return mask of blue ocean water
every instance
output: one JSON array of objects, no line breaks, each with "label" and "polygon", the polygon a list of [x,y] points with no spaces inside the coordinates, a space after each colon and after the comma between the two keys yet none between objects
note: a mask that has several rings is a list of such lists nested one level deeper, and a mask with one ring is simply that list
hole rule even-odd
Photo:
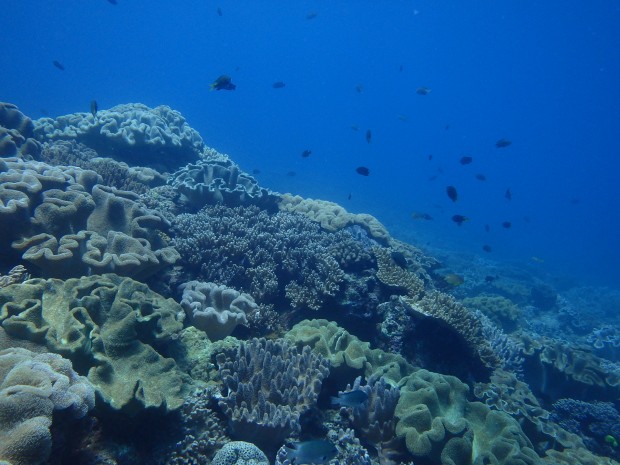
[{"label": "blue ocean water", "polygon": [[[618,181],[620,169],[620,5],[609,1],[517,2],[395,1],[391,2],[263,1],[191,1],[69,0],[63,1],[23,0],[2,5],[0,100],[17,104],[21,111],[34,118],[86,111],[94,98],[102,110],[121,103],[165,104],[181,112],[210,146],[229,155],[247,171],[258,170],[260,184],[275,190],[339,202],[350,211],[372,213],[386,225],[394,236],[425,247],[501,262],[517,262],[536,270],[573,278],[582,283],[617,287],[620,277],[618,235],[620,220]],[[209,84],[222,73],[230,75],[237,88],[233,91],[209,91]],[[460,198],[454,204],[445,194],[446,185],[456,186]],[[458,213],[471,219],[459,227],[450,218]],[[428,213],[434,220],[413,220],[413,211]],[[368,178],[354,172],[358,165],[370,168]],[[513,144],[496,149],[495,142],[504,137]],[[463,155],[474,158],[469,166],[458,163]],[[420,86],[432,90],[427,96],[415,92]],[[287,84],[283,89],[271,87],[276,80]],[[367,129],[373,134],[370,144],[365,140]],[[307,159],[300,156],[303,150],[313,151]],[[54,59],[63,65],[64,71],[52,65]],[[492,253],[483,252],[482,245],[490,245]],[[513,199],[504,198],[507,188]]]}]

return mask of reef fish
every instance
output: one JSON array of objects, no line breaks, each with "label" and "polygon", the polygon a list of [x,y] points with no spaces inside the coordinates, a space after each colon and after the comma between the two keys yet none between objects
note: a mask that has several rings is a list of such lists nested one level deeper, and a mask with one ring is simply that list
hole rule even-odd
[{"label": "reef fish", "polygon": [[272,86],[275,89],[280,89],[285,87],[287,85],[283,82],[281,81],[277,81],[273,83]]},{"label": "reef fish", "polygon": [[372,137],[372,133],[370,129],[369,128],[366,132],[365,136],[367,143],[371,143]]},{"label": "reef fish", "polygon": [[506,228],[507,229],[511,228],[512,225],[510,221],[505,221],[501,223],[502,227]]},{"label": "reef fish", "polygon": [[504,196],[507,200],[511,200],[512,198],[512,194],[510,188],[507,188],[505,192]]},{"label": "reef fish", "polygon": [[451,217],[452,221],[456,223],[459,226],[461,226],[464,222],[469,221],[469,218],[459,214],[456,214]]},{"label": "reef fish", "polygon": [[363,403],[368,399],[368,395],[363,391],[359,389],[346,392],[340,392],[337,397],[331,397],[331,406],[355,407],[359,406]]},{"label": "reef fish", "polygon": [[109,3],[115,5],[117,5],[117,3],[118,5],[117,0],[108,0]]},{"label": "reef fish", "polygon": [[432,90],[426,87],[420,87],[416,89],[416,93],[419,95],[428,95],[431,91]]},{"label": "reef fish", "polygon": [[513,143],[509,140],[504,138],[500,139],[495,143],[495,144],[497,148],[502,148],[507,147]]},{"label": "reef fish", "polygon": [[475,178],[480,181],[486,181],[487,177],[483,174],[480,173],[475,175]]},{"label": "reef fish", "polygon": [[220,75],[211,85],[211,90],[234,90],[236,87],[236,85],[232,83],[231,77],[227,75]]},{"label": "reef fish", "polygon": [[361,166],[356,168],[356,172],[361,175],[364,176],[369,176],[370,172],[370,171],[367,167]]},{"label": "reef fish", "polygon": [[488,253],[492,252],[492,247],[488,245],[484,244],[486,245],[483,245],[482,250]]},{"label": "reef fish", "polygon": [[312,152],[312,151],[307,149],[303,151],[301,155],[302,157],[306,158],[310,156]]},{"label": "reef fish", "polygon": [[65,70],[65,68],[63,64],[56,60],[55,60],[52,62],[55,67],[60,70],[63,71]]},{"label": "reef fish", "polygon": [[463,165],[467,165],[471,163],[472,163],[473,159],[471,156],[464,156],[460,159],[459,163]]},{"label": "reef fish", "polygon": [[90,105],[90,111],[94,118],[96,116],[98,109],[98,105],[96,100],[91,100]]},{"label": "reef fish", "polygon": [[454,202],[456,202],[458,198],[458,194],[456,188],[453,186],[447,186],[446,188],[446,192],[449,198]]},{"label": "reef fish", "polygon": [[422,212],[417,212],[415,211],[411,213],[411,217],[415,220],[433,220],[433,218],[430,214]]},{"label": "reef fish", "polygon": [[458,274],[450,273],[444,276],[443,275],[443,280],[448,284],[455,287],[460,285],[464,283],[464,278]]},{"label": "reef fish", "polygon": [[285,446],[286,453],[289,460],[297,465],[310,464],[318,464],[316,465],[326,464],[336,456],[338,452],[334,444],[326,440],[321,439],[319,440],[312,440],[294,443],[290,444],[291,447]]}]

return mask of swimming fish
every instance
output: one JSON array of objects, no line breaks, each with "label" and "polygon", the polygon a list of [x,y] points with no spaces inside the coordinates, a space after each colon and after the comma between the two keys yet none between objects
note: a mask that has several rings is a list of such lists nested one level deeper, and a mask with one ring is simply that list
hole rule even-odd
[{"label": "swimming fish", "polygon": [[507,188],[504,195],[505,198],[510,201],[512,198],[512,194],[510,188]]},{"label": "swimming fish", "polygon": [[482,181],[486,181],[487,178],[486,177],[484,174],[478,173],[480,174],[476,174],[475,177],[478,180]]},{"label": "swimming fish", "polygon": [[461,226],[464,222],[469,221],[469,218],[459,214],[455,214],[451,218],[453,222],[457,223],[458,226]]},{"label": "swimming fish", "polygon": [[218,15],[219,16],[221,17],[222,15],[223,17],[223,13],[221,8],[219,7],[218,6],[216,11]]},{"label": "swimming fish", "polygon": [[301,156],[305,158],[309,157],[312,152],[310,152],[312,151],[307,149],[302,152]]},{"label": "swimming fish", "polygon": [[286,84],[285,83],[281,81],[277,81],[272,84],[272,87],[275,89],[279,89],[284,88]]},{"label": "swimming fish", "polygon": [[319,465],[326,464],[336,456],[339,453],[334,444],[324,439],[312,440],[294,443],[289,444],[291,447],[285,446],[286,453],[289,460],[297,465],[312,464]]},{"label": "swimming fish", "polygon": [[337,397],[331,397],[331,406],[355,407],[359,406],[363,403],[368,399],[368,395],[363,391],[359,389],[346,392],[340,392]]},{"label": "swimming fish", "polygon": [[351,200],[352,196],[352,195],[350,192],[348,195],[348,200]]},{"label": "swimming fish", "polygon": [[65,70],[65,68],[63,64],[56,60],[55,60],[52,62],[55,67],[60,70],[63,71]]},{"label": "swimming fish", "polygon": [[502,227],[503,227],[507,229],[511,228],[512,225],[511,222],[507,221],[505,221],[501,223]]},{"label": "swimming fish", "polygon": [[220,75],[211,85],[211,90],[234,90],[236,87],[236,85],[232,83],[231,77],[227,75]]},{"label": "swimming fish", "polygon": [[495,143],[495,144],[497,148],[502,148],[507,147],[513,143],[509,140],[504,138],[500,139]]},{"label": "swimming fish", "polygon": [[420,95],[428,95],[431,91],[432,90],[426,87],[420,87],[416,89],[416,93]]},{"label": "swimming fish", "polygon": [[485,230],[487,233],[490,232],[490,226],[489,224],[485,224]]},{"label": "swimming fish", "polygon": [[118,5],[117,0],[108,0],[109,3],[115,5],[117,5],[117,3]]},{"label": "swimming fish", "polygon": [[306,19],[309,20],[316,18],[318,14],[317,12],[312,11],[306,14]]},{"label": "swimming fish", "polygon": [[372,137],[372,133],[370,129],[369,128],[366,132],[365,136],[367,143],[371,143]]},{"label": "swimming fish", "polygon": [[370,171],[367,167],[361,166],[356,168],[356,172],[361,175],[364,176],[369,176],[370,172]]},{"label": "swimming fish", "polygon": [[98,109],[98,105],[96,100],[91,100],[90,105],[90,111],[94,118],[96,116]]},{"label": "swimming fish", "polygon": [[458,200],[458,196],[456,188],[453,186],[447,186],[446,188],[446,192],[449,198],[454,202],[455,202]]},{"label": "swimming fish", "polygon": [[433,158],[433,155],[431,154],[429,154],[427,158],[430,162]]},{"label": "swimming fish", "polygon": [[361,93],[362,93],[364,89],[363,85],[359,84],[355,87],[356,92]]},{"label": "swimming fish", "polygon": [[485,244],[484,246],[483,244],[482,250],[488,253],[492,252],[492,250],[491,246]]},{"label": "swimming fish", "polygon": [[411,217],[415,220],[433,220],[433,217],[427,213],[421,212],[417,212],[415,211],[411,213]]},{"label": "swimming fish", "polygon": [[467,165],[471,163],[472,163],[473,159],[471,156],[464,156],[460,159],[459,163],[463,165]]},{"label": "swimming fish", "polygon": [[450,273],[444,276],[443,275],[443,280],[448,284],[455,287],[460,285],[464,283],[464,278],[461,276],[457,274],[454,273]]},{"label": "swimming fish", "polygon": [[293,177],[296,176],[296,172],[294,171],[289,171],[285,174],[289,177]]},{"label": "swimming fish", "polygon": [[354,124],[350,126],[351,129],[355,131],[358,131],[359,130],[359,126],[358,126]]}]

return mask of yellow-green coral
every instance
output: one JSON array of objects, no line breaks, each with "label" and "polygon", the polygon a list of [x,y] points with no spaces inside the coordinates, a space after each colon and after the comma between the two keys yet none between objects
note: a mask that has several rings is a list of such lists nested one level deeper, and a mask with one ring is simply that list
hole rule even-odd
[{"label": "yellow-green coral", "polygon": [[517,322],[522,313],[518,306],[508,299],[502,296],[489,294],[482,294],[475,297],[465,298],[462,302],[467,308],[479,310],[489,318],[492,322],[506,330],[514,330]]},{"label": "yellow-green coral", "polygon": [[424,282],[419,278],[413,274],[397,265],[392,259],[389,249],[378,247],[372,248],[376,258],[378,268],[377,277],[381,282],[389,286],[405,289],[409,298],[416,299],[424,290]]}]

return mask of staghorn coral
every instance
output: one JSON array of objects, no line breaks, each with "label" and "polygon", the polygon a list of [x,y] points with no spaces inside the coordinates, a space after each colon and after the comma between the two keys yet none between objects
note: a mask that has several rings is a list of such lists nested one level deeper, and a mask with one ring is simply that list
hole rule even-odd
[{"label": "staghorn coral", "polygon": [[238,165],[228,159],[218,160],[207,160],[203,159],[180,169],[171,175],[168,183],[180,193],[180,202],[188,207],[192,211],[197,211],[207,204],[222,204],[233,207],[238,206],[256,205],[264,209],[275,211],[279,196],[259,186],[255,178],[246,173],[241,171]]},{"label": "staghorn coral", "polygon": [[299,416],[314,406],[323,380],[329,373],[328,363],[322,356],[315,355],[308,346],[299,352],[292,343],[282,339],[277,340],[254,339],[247,341],[242,341],[236,350],[224,350],[216,355],[219,371],[226,394],[219,397],[218,404],[228,419],[231,436],[241,440],[250,440],[264,450],[271,451],[280,446],[284,439],[300,432]]},{"label": "staghorn coral", "polygon": [[239,292],[233,289],[215,284],[196,281],[191,281],[181,285],[180,288],[183,292],[181,303],[192,325],[204,331],[211,341],[222,339],[231,334],[238,324],[247,324],[247,314],[257,311],[258,307],[251,296]]},{"label": "staghorn coral", "polygon": [[165,411],[174,410],[182,404],[185,389],[183,376],[172,359],[166,358],[160,353],[163,344],[172,340],[182,327],[178,317],[184,310],[171,299],[165,299],[152,291],[144,284],[112,274],[62,281],[57,279],[35,279],[0,289],[0,323],[10,337],[38,343],[51,352],[58,353],[69,359],[80,373],[87,373],[103,402],[113,409],[132,414],[148,408]]},{"label": "staghorn coral", "polygon": [[50,431],[54,410],[64,410],[70,412],[74,418],[84,417],[94,406],[95,400],[93,387],[87,379],[76,374],[69,361],[56,354],[46,353],[36,354],[20,347],[0,351],[0,462],[15,465],[35,465],[45,463],[52,451],[52,437]]},{"label": "staghorn coral", "polygon": [[30,276],[25,267],[21,265],[18,265],[9,270],[9,272],[5,275],[0,275],[0,288],[5,287],[9,285],[19,283],[28,280]]},{"label": "staghorn coral", "polygon": [[327,233],[302,215],[280,212],[272,216],[254,206],[230,208],[222,205],[206,207],[195,215],[185,214],[178,216],[173,223],[174,243],[181,255],[183,264],[199,276],[201,280],[220,283],[248,293],[260,302],[268,302],[286,297],[293,307],[319,309],[329,297],[335,296],[339,291],[344,275],[332,251],[335,244],[353,240],[347,232]]},{"label": "staghorn coral", "polygon": [[34,125],[31,119],[27,117],[19,111],[18,107],[9,103],[0,102],[0,157],[11,157],[15,156],[25,158],[36,157],[39,153],[41,149],[41,144],[34,139]]},{"label": "staghorn coral", "polygon": [[335,203],[321,200],[307,199],[289,194],[283,194],[279,203],[279,208],[281,211],[302,213],[313,221],[319,223],[323,229],[330,231],[337,231],[351,225],[358,225],[364,228],[371,237],[382,244],[387,245],[391,239],[387,230],[377,219],[370,215],[366,214],[353,214],[348,212],[341,206]]},{"label": "staghorn coral", "polygon": [[36,138],[42,142],[61,140],[75,140],[95,150],[100,156],[109,156],[119,161],[124,161],[132,165],[141,165],[145,163],[156,169],[170,170],[188,162],[195,161],[204,148],[204,144],[199,134],[189,126],[180,113],[164,105],[152,109],[140,103],[118,105],[108,110],[101,110],[94,116],[89,113],[75,113],[54,118],[42,118],[34,122]]}]

